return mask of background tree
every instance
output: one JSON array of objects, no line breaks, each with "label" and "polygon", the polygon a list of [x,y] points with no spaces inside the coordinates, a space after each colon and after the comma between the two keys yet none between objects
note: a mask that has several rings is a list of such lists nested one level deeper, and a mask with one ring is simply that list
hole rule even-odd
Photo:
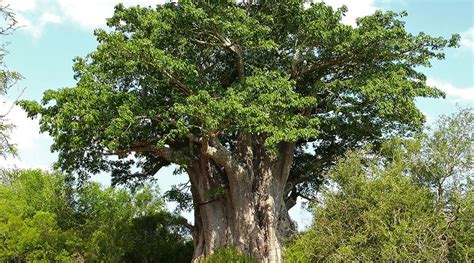
[{"label": "background tree", "polygon": [[473,154],[474,132],[474,115],[471,109],[463,109],[451,116],[442,116],[436,125],[435,129],[429,137],[423,141],[423,152],[420,154],[414,167],[420,183],[432,189],[436,192],[438,205],[445,208],[457,198],[457,194],[464,193],[467,189],[468,183],[467,178],[472,178],[473,174],[474,158]]},{"label": "background tree", "polygon": [[432,58],[443,59],[443,48],[457,45],[458,35],[449,40],[429,36],[423,33],[414,36],[404,30],[403,13],[381,12],[359,19],[356,28],[340,23],[346,8],[335,10],[320,2],[305,9],[302,0],[262,1],[252,4],[239,4],[229,1],[187,1],[150,8],[117,6],[113,17],[108,20],[109,31],[99,30],[95,32],[100,46],[86,58],[77,58],[74,67],[77,83],[75,87],[46,91],[41,104],[26,101],[21,104],[31,117],[41,115],[41,130],[49,133],[56,141],[51,148],[59,154],[58,167],[69,173],[76,172],[82,177],[102,171],[110,171],[116,183],[154,175],[161,167],[174,163],[189,176],[196,224],[192,227],[195,249],[194,258],[209,255],[217,248],[225,246],[233,247],[262,261],[278,262],[282,260],[282,239],[292,233],[293,227],[288,212],[300,194],[308,195],[320,184],[322,173],[345,151],[368,142],[378,145],[382,140],[393,135],[410,135],[420,130],[425,119],[413,102],[416,97],[441,97],[443,93],[425,84],[426,77],[415,69],[429,65]]},{"label": "background tree", "polygon": [[[309,262],[342,260],[373,261],[387,260],[406,261],[415,261],[419,260],[461,262],[472,260],[474,256],[474,241],[472,237],[473,199],[473,177],[472,152],[474,145],[472,138],[473,113],[468,108],[450,116],[443,116],[439,121],[436,130],[432,133],[414,140],[395,139],[384,145],[378,154],[365,150],[350,152],[345,159],[329,172],[330,184],[323,189],[321,202],[314,205],[314,222],[310,229],[292,244],[285,252],[288,262]],[[443,180],[441,193],[438,185]]]},{"label": "background tree", "polygon": [[157,198],[157,193],[149,185],[132,193],[123,189],[102,188],[96,183],[86,183],[80,190],[65,183],[65,177],[58,174],[49,174],[36,170],[3,172],[0,187],[0,261],[6,262],[54,261],[71,262],[75,260],[91,262],[190,262],[192,254],[192,246],[187,233],[180,224],[180,218],[172,215],[165,211],[163,201]]},{"label": "background tree", "polygon": [[[9,88],[13,86],[16,82],[22,78],[20,74],[16,72],[8,70],[8,69],[5,63],[5,57],[8,53],[6,47],[7,43],[2,40],[0,43],[0,96],[4,96]],[[13,125],[8,121],[7,116],[10,110],[4,112],[0,112],[0,156],[5,157],[8,155],[15,155],[16,151],[15,147],[10,140],[10,132],[13,127]],[[17,23],[14,13],[9,8],[9,7],[0,2],[0,38],[10,34],[15,30]]]}]

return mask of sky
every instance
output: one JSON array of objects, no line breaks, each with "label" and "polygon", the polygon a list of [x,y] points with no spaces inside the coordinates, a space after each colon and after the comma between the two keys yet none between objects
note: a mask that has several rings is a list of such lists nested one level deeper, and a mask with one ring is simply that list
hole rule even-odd
[{"label": "sky", "polygon": [[[75,86],[72,68],[73,58],[86,55],[94,50],[97,44],[93,35],[93,29],[105,27],[105,19],[113,14],[113,6],[121,1],[126,6],[138,5],[147,6],[163,3],[163,1],[147,0],[0,0],[3,5],[8,4],[15,13],[21,27],[11,35],[4,38],[2,42],[9,42],[6,64],[10,70],[20,72],[24,78],[13,87],[6,96],[0,100],[0,114],[6,112],[18,96],[28,100],[40,100],[44,90]],[[419,68],[427,75],[429,84],[443,90],[447,95],[446,99],[417,99],[417,105],[426,116],[428,124],[432,124],[439,115],[453,113],[460,107],[474,107],[474,0],[325,0],[326,3],[334,7],[339,7],[344,4],[348,7],[349,11],[343,19],[344,23],[354,25],[357,17],[368,15],[377,10],[407,11],[409,16],[405,18],[407,30],[413,33],[425,32],[431,35],[447,37],[456,32],[461,35],[460,48],[447,50],[445,60],[432,62],[432,68]],[[49,169],[56,158],[56,154],[49,152],[53,140],[46,134],[40,134],[38,120],[30,120],[18,106],[14,106],[8,117],[16,127],[12,132],[12,142],[17,144],[20,155],[16,158],[0,159],[0,167],[35,168]],[[167,168],[158,173],[160,187],[164,192],[174,183],[186,181],[185,176],[171,176],[173,168]],[[310,214],[299,206],[289,212],[302,230],[311,220]],[[92,178],[107,186],[110,182],[110,177],[105,174]]]}]

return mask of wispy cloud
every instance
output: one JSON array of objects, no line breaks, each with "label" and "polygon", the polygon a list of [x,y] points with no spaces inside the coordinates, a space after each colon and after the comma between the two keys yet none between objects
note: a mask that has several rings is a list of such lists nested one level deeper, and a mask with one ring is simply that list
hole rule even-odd
[{"label": "wispy cloud", "polygon": [[474,26],[462,33],[461,34],[461,40],[460,42],[461,46],[469,49],[474,52]]},{"label": "wispy cloud", "polygon": [[143,6],[153,6],[164,3],[165,0],[99,0],[83,0],[79,1],[69,0],[4,0],[12,9],[16,13],[19,24],[22,29],[32,34],[36,38],[40,37],[46,27],[51,24],[68,23],[75,25],[84,30],[92,31],[94,29],[105,26],[106,18],[113,16],[114,6],[119,3],[123,3],[126,6],[142,5]]},{"label": "wispy cloud", "polygon": [[34,160],[21,160],[17,158],[8,157],[7,159],[0,158],[0,167],[5,168],[48,168],[50,164],[49,156],[38,156],[34,153],[39,151],[38,149],[44,148],[44,144],[50,144],[51,139],[48,135],[40,133],[39,121],[37,119],[33,120],[27,117],[26,112],[18,106],[14,105],[13,100],[4,97],[0,97],[0,114],[4,114],[8,113],[6,117],[6,122],[15,125],[10,134],[10,142],[16,145],[20,156],[33,157]]},{"label": "wispy cloud", "polygon": [[5,0],[7,1],[2,1],[7,5],[8,5],[14,10],[18,12],[30,11],[34,9],[35,9],[37,0]]},{"label": "wispy cloud", "polygon": [[36,19],[38,21],[32,21],[19,13],[17,16],[18,23],[21,29],[25,31],[30,33],[35,39],[41,37],[46,26],[50,24],[58,24],[62,22],[62,18],[58,15],[47,12],[44,12],[40,17]]},{"label": "wispy cloud", "polygon": [[439,89],[445,92],[449,98],[453,100],[453,102],[462,102],[460,101],[474,102],[474,87],[466,87],[462,88],[456,87],[452,84],[448,82],[438,80],[430,78],[427,79],[427,84],[431,86],[437,87]]},{"label": "wispy cloud", "polygon": [[369,15],[375,12],[377,8],[375,7],[374,0],[360,0],[356,1],[352,0],[320,0],[319,2],[324,2],[334,8],[339,8],[344,5],[348,7],[348,11],[342,20],[343,23],[355,26],[357,18]]}]

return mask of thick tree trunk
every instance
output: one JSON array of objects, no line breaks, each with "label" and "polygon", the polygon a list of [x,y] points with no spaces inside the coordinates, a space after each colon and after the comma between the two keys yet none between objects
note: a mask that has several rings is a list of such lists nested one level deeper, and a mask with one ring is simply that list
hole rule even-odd
[{"label": "thick tree trunk", "polygon": [[293,146],[286,147],[287,154],[274,159],[269,158],[262,149],[257,149],[250,147],[239,156],[239,165],[232,169],[219,166],[211,159],[202,154],[188,167],[195,210],[195,225],[193,236],[195,248],[193,261],[197,262],[201,259],[214,253],[217,248],[232,247],[263,262],[283,262],[282,253],[283,248],[282,239],[289,236],[293,230],[293,225],[289,217],[284,200],[284,190],[292,160]]}]

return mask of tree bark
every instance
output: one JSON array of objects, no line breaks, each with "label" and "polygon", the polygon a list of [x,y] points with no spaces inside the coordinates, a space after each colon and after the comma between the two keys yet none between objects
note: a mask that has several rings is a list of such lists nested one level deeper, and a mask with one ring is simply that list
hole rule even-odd
[{"label": "tree bark", "polygon": [[222,166],[206,153],[207,149],[203,148],[189,167],[187,171],[191,181],[191,190],[194,204],[195,226],[193,233],[193,238],[195,247],[193,262],[198,262],[203,258],[213,254],[217,249],[229,247],[235,248],[244,254],[252,256],[261,262],[283,262],[283,245],[282,240],[290,235],[294,229],[294,225],[290,219],[284,198],[284,191],[292,160],[295,145],[288,144],[282,145],[280,155],[276,158],[270,158],[261,145],[251,141],[243,139],[236,156],[232,156],[234,165]]}]

